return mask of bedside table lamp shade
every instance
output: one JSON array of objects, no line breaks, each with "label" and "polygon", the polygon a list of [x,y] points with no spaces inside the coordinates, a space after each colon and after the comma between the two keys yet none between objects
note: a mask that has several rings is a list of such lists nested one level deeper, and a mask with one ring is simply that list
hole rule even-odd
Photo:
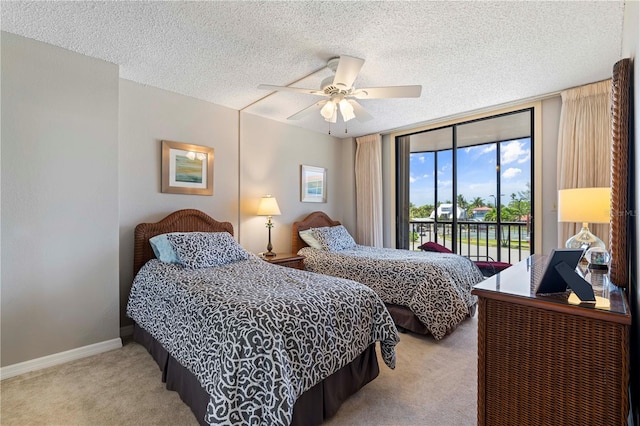
[{"label": "bedside table lamp shade", "polygon": [[271,220],[272,216],[280,215],[281,213],[276,199],[270,195],[265,195],[267,196],[261,198],[258,207],[257,215],[262,216],[267,216],[267,221],[266,226],[268,229],[268,239],[267,252],[264,253],[264,256],[274,256],[277,254],[272,251],[271,234],[271,228],[274,226]]},{"label": "bedside table lamp shade", "polygon": [[595,188],[576,188],[559,190],[558,195],[558,222],[575,222],[582,223],[582,229],[575,235],[567,240],[566,244],[566,248],[589,248],[598,247],[604,249],[607,247],[602,240],[589,231],[588,223],[610,223],[611,195],[611,189],[608,187],[597,187]]}]

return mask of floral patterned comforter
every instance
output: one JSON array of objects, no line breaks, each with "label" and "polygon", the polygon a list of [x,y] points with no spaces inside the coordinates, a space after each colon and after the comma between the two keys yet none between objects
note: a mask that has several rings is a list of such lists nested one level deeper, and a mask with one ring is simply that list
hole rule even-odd
[{"label": "floral patterned comforter", "polygon": [[356,282],[273,265],[253,255],[248,259],[222,266],[197,269],[151,260],[137,273],[130,295],[127,314],[164,346],[171,355],[194,374],[211,397],[205,422],[216,425],[239,424],[290,425],[294,402],[302,393],[350,362],[374,342],[379,341],[383,360],[391,368],[395,368],[395,346],[399,340],[396,328],[384,304],[373,290]]},{"label": "floral patterned comforter", "polygon": [[471,294],[472,287],[484,279],[476,265],[469,259],[458,255],[385,248],[379,248],[357,245],[353,248],[332,252],[309,247],[302,248],[297,254],[305,256],[304,263],[308,271],[355,280],[372,288],[385,303],[401,305],[409,308],[426,327],[435,339],[441,339],[451,329],[466,318],[477,302],[477,298]]}]

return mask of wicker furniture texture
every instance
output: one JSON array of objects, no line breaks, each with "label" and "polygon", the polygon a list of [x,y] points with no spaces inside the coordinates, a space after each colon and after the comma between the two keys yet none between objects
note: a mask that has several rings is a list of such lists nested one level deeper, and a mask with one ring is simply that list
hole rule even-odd
[{"label": "wicker furniture texture", "polygon": [[233,235],[233,225],[229,222],[220,222],[210,217],[201,211],[193,209],[185,209],[174,212],[158,222],[154,223],[142,223],[137,225],[134,232],[135,236],[134,247],[134,276],[147,261],[156,257],[148,240],[154,236],[168,232],[227,232]]},{"label": "wicker furniture texture", "polygon": [[319,211],[310,214],[302,220],[294,222],[292,226],[291,243],[293,253],[297,253],[301,248],[308,246],[299,235],[299,232],[307,229],[340,225],[341,223],[330,218],[326,213]]},{"label": "wicker furniture texture", "polygon": [[[631,318],[624,291],[613,287],[607,289],[609,308],[570,304],[566,295],[535,296],[535,290],[547,257],[535,255],[476,286],[473,291],[479,298],[478,339],[478,425],[626,425],[629,407],[628,394],[629,372],[629,332]],[[594,288],[597,296],[603,290]]]},{"label": "wicker furniture texture", "polygon": [[629,216],[628,182],[630,165],[629,152],[629,109],[630,97],[631,62],[628,57],[619,61],[614,65],[612,80],[612,105],[611,109],[612,125],[611,178],[612,202],[611,211],[611,222],[609,244],[611,255],[611,281],[623,287],[628,286],[629,277],[627,265],[628,251],[628,244],[627,239]]}]

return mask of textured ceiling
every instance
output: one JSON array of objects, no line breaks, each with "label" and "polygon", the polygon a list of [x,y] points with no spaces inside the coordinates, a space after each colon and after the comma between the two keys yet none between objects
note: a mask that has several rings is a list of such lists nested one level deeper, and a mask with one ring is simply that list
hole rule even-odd
[{"label": "textured ceiling", "polygon": [[332,134],[339,137],[383,132],[477,109],[507,103],[609,78],[614,63],[620,58],[624,1],[602,2],[335,2],[313,1],[270,2],[77,2],[1,2],[1,29],[120,65],[120,77],[326,134],[330,127],[318,113],[293,122],[285,118],[323,98],[303,94],[278,92],[263,99],[269,92],[256,88],[260,83],[318,89],[323,78],[332,74],[325,66],[327,59],[344,54],[366,60],[354,86],[369,87],[422,84],[423,88],[420,99],[372,99],[359,101],[375,119],[365,123],[349,120],[347,135],[340,117],[332,127]]}]

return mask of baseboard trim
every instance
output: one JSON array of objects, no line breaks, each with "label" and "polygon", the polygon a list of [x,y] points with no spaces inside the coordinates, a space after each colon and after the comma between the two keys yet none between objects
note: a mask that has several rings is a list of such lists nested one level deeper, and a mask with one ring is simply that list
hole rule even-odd
[{"label": "baseboard trim", "polygon": [[27,361],[0,368],[0,380],[2,380],[20,375],[25,373],[42,369],[87,357],[123,347],[121,338],[114,339],[70,350]]}]

